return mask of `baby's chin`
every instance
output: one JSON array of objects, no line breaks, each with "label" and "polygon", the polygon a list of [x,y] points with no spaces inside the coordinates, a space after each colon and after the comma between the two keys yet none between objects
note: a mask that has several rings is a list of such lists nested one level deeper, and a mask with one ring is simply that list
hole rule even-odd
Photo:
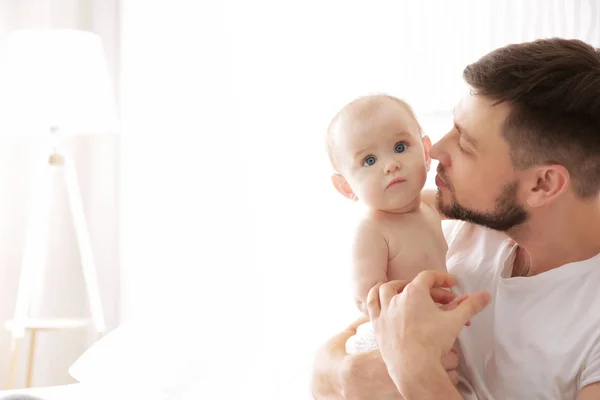
[{"label": "baby's chin", "polygon": [[396,199],[393,201],[382,202],[377,204],[374,203],[370,204],[364,204],[367,208],[374,212],[397,214],[412,212],[416,211],[419,208],[421,201],[419,194],[418,193],[413,196],[402,196],[402,198]]}]

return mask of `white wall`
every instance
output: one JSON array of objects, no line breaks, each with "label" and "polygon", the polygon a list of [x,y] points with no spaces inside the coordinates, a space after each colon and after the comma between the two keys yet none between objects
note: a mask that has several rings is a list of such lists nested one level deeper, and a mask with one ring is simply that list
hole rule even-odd
[{"label": "white wall", "polygon": [[[183,346],[188,353],[199,349],[196,366],[202,371],[202,379],[212,385],[223,382],[223,390],[239,390],[248,388],[229,376],[249,375],[258,371],[250,369],[251,358],[263,349],[263,290],[270,282],[263,279],[262,268],[257,267],[258,238],[254,227],[263,222],[253,213],[256,205],[264,200],[250,184],[249,175],[258,155],[247,149],[253,133],[246,134],[239,112],[243,107],[233,86],[229,31],[224,24],[226,2],[150,2],[133,0],[122,2],[121,94],[123,122],[121,199],[123,287],[123,316],[125,321],[144,320],[161,330],[166,322],[172,331],[174,346]],[[189,334],[188,328],[199,332],[194,343],[181,343]]]},{"label": "white wall", "polygon": [[[117,325],[119,317],[118,307],[120,278],[119,274],[117,189],[118,137],[76,138],[69,144],[74,154],[93,248],[98,269],[103,303],[109,330]],[[33,140],[0,135],[0,247],[0,324],[13,316],[30,201],[32,200],[33,163],[44,156],[43,149]],[[83,289],[78,250],[62,176],[60,175],[54,191],[46,278],[40,299],[32,314],[39,317],[76,317],[88,315]],[[78,28],[91,30],[101,34],[106,48],[111,74],[116,78],[116,38],[118,24],[116,0],[29,0],[9,1],[3,0],[0,4],[0,61],[2,58],[6,35],[12,29],[36,27]],[[67,372],[68,367],[85,349],[89,343],[85,331],[39,334],[33,384],[39,386],[72,382]],[[7,372],[10,337],[7,331],[0,328],[0,387],[4,387]],[[20,367],[24,367],[24,357]],[[23,382],[21,373],[19,384]],[[25,347],[21,354],[25,355]]]}]

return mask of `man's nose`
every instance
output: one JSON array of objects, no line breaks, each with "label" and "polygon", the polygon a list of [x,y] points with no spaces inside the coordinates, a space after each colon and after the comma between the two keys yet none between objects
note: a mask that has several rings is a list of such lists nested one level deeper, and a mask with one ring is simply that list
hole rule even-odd
[{"label": "man's nose", "polygon": [[398,162],[394,161],[387,163],[385,170],[385,174],[390,174],[399,171],[401,168],[401,164]]},{"label": "man's nose", "polygon": [[447,158],[448,151],[453,139],[453,131],[446,134],[434,144],[430,148],[429,154],[432,159],[435,159],[441,162],[441,158]]},{"label": "man's nose", "polygon": [[429,156],[433,159],[439,160],[440,155],[441,151],[441,144],[443,139],[432,145],[429,152]]}]

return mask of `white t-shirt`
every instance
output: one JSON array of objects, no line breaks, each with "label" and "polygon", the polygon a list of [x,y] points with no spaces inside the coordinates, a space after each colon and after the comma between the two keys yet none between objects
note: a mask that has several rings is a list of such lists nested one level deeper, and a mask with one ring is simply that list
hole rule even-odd
[{"label": "white t-shirt", "polygon": [[510,244],[508,237],[504,234],[461,221],[444,221],[443,228],[449,247],[447,260],[449,272],[458,277],[456,292],[460,294],[486,290],[492,294],[492,302],[485,310],[474,318],[470,327],[465,327],[459,337],[461,383],[458,388],[465,399],[496,400],[521,399],[575,399],[579,391],[587,385],[600,381],[600,255],[584,261],[569,264],[532,277],[511,277],[516,246]]}]

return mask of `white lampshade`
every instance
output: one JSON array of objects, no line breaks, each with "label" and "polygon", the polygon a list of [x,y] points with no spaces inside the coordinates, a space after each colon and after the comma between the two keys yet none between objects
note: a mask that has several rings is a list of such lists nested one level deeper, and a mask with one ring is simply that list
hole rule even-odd
[{"label": "white lampshade", "polygon": [[7,49],[7,66],[6,73],[7,85],[3,98],[1,124],[5,127],[1,130],[9,134],[43,134],[47,135],[51,126],[58,126],[60,134],[71,135],[118,133],[118,122],[115,101],[101,40],[99,36],[90,32],[66,29],[27,30],[13,31],[8,38]]}]

